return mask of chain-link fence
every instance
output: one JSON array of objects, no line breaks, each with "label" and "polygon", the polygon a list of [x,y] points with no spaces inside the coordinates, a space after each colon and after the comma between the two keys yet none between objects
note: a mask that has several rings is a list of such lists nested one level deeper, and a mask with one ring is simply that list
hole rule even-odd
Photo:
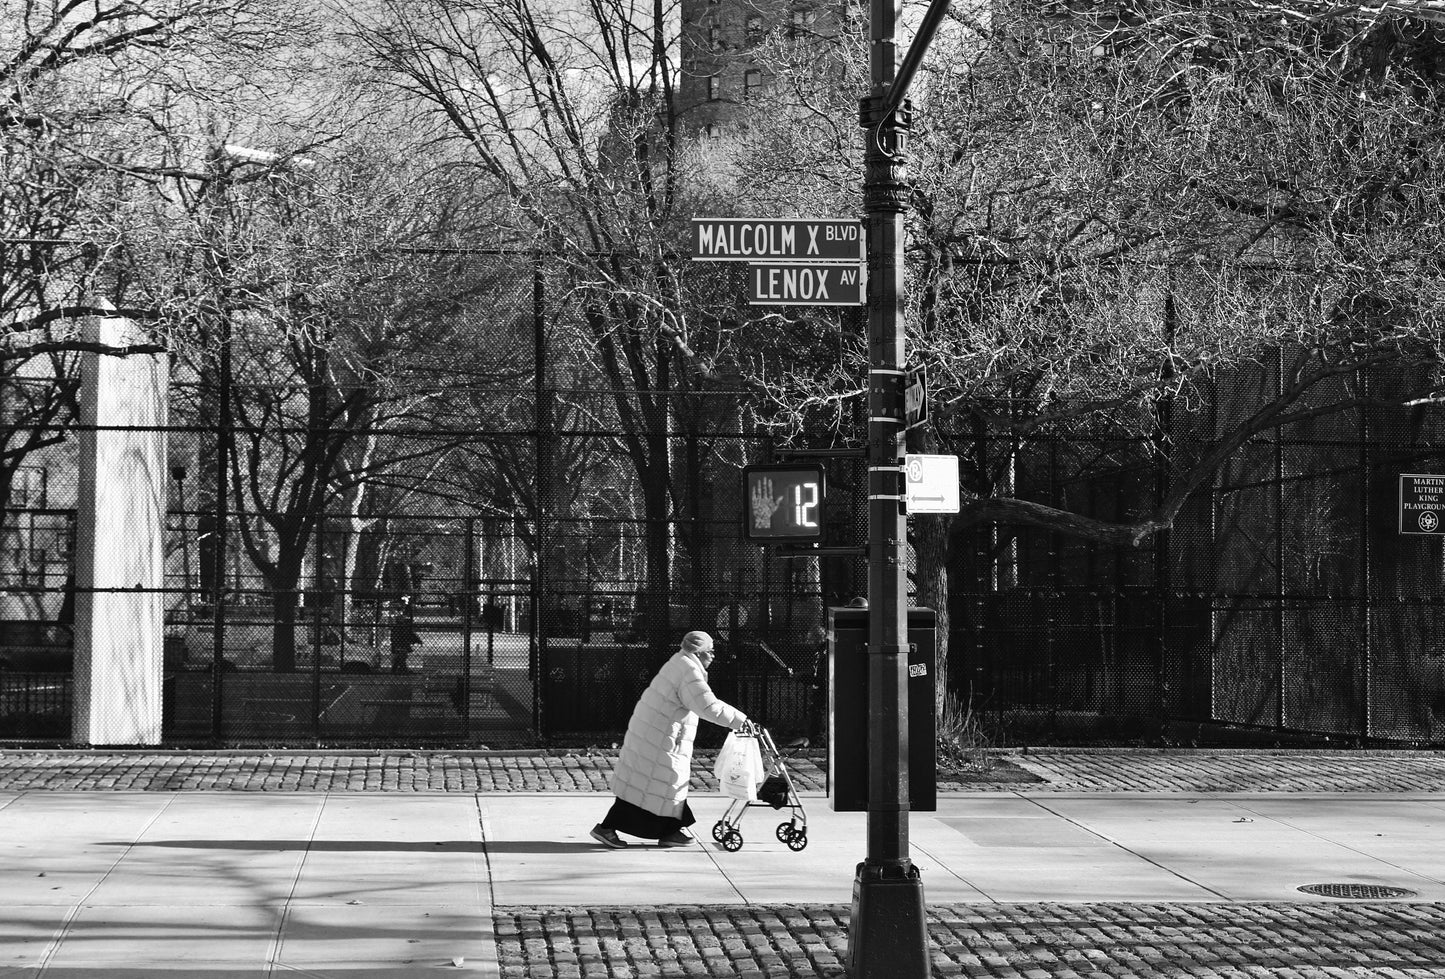
[{"label": "chain-link fence", "polygon": [[[163,557],[161,580],[137,590],[162,592],[165,611],[163,733],[168,743],[499,743],[550,736],[608,739],[622,730],[643,687],[686,630],[704,628],[718,637],[717,688],[753,716],[783,731],[820,728],[815,674],[823,645],[821,607],[857,592],[857,572],[842,558],[771,559],[741,540],[741,467],[770,457],[766,438],[742,429],[741,391],[722,377],[695,384],[685,343],[666,351],[632,349],[608,327],[593,333],[556,261],[496,254],[468,259],[463,308],[431,314],[453,327],[432,338],[409,333],[381,358],[355,338],[281,331],[241,317],[214,326],[214,341],[173,360],[166,425],[150,433],[106,418],[49,424],[8,483],[0,580],[0,737],[65,741],[71,735],[74,601],[96,591],[76,582],[77,554],[100,544],[76,539],[87,446],[120,432],[165,446]],[[77,387],[79,361],[66,372],[39,373],[34,386]],[[11,399],[0,418],[11,428],[38,427]],[[123,525],[97,531],[138,547],[133,528]],[[738,271],[710,273],[741,296]],[[641,367],[612,363],[636,354]],[[701,290],[723,288],[702,274]]]},{"label": "chain-link fence", "polygon": [[[1012,737],[1070,739],[1280,737],[1433,744],[1445,739],[1445,650],[1437,640],[1442,624],[1442,538],[1399,533],[1399,474],[1441,471],[1441,418],[1436,408],[1370,406],[1329,413],[1266,432],[1238,451],[1187,502],[1169,529],[1133,548],[1103,546],[1038,530],[977,529],[958,551],[958,581],[952,596],[953,685]],[[1114,520],[1150,510],[1181,468],[1221,437],[1222,413],[1270,396],[1279,365],[1234,370],[1218,379],[1211,402],[1175,417],[1167,438],[1102,441],[1042,436],[1021,451],[1015,491],[1021,498],[1064,504],[1083,513]],[[1411,379],[1394,369],[1356,374],[1337,383],[1396,395]],[[1105,471],[1079,480],[1071,452],[1114,457]],[[1314,404],[1341,395],[1338,389],[1312,393]]]},{"label": "chain-link fence", "polygon": [[[645,683],[688,628],[714,632],[722,655],[712,669],[719,693],[777,731],[821,734],[825,610],[865,591],[861,558],[785,556],[742,540],[742,467],[776,458],[766,434],[745,428],[748,392],[683,342],[639,352],[593,322],[558,263],[529,256],[473,256],[463,302],[435,316],[451,327],[435,336],[319,338],[232,321],[229,345],[201,346],[174,363],[165,438],[163,738],[169,742],[505,744],[519,739],[610,740],[619,736]],[[1439,642],[1444,566],[1437,537],[1400,537],[1394,522],[1398,473],[1440,471],[1441,422],[1431,408],[1364,407],[1304,420],[1254,438],[1190,496],[1170,528],[1131,548],[1100,544],[1056,531],[991,524],[951,533],[947,553],[948,685],[1010,738],[1203,737],[1218,729],[1439,743],[1445,718],[1445,648]],[[71,735],[77,554],[96,542],[76,540],[85,439],[118,429],[31,411],[52,391],[74,400],[78,363],[64,362],[2,392],[0,422],[31,447],[6,456],[0,566],[0,738],[66,741]],[[1230,373],[1151,436],[1080,426],[1009,438],[1011,495],[1114,521],[1150,508],[1191,461],[1217,442],[1237,405],[1269,397],[1279,366]],[[858,545],[865,534],[858,458],[828,459],[830,545]],[[699,296],[742,295],[739,272],[698,272]],[[1004,435],[946,430],[954,449],[992,453]],[[1347,379],[1388,396],[1410,385],[1410,377],[1380,371]],[[774,331],[788,344],[807,332],[816,357],[818,326],[781,318]]]}]

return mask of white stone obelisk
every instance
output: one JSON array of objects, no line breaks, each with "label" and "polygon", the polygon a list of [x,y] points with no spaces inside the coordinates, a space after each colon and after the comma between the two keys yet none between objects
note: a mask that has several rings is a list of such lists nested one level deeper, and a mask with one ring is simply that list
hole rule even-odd
[{"label": "white stone obelisk", "polygon": [[[162,732],[162,676],[164,635],[163,556],[167,485],[166,424],[169,370],[166,354],[105,355],[88,352],[82,355],[80,482],[77,509],[73,741],[90,745],[158,745]],[[86,340],[119,347],[145,341],[136,324],[121,316],[94,317],[85,329]]]}]

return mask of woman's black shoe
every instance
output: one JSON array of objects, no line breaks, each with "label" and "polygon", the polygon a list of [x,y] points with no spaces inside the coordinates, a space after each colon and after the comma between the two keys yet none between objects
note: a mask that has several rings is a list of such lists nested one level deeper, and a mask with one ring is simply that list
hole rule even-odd
[{"label": "woman's black shoe", "polygon": [[622,840],[615,831],[603,828],[599,823],[590,831],[590,835],[601,844],[609,848],[626,848],[629,844]]}]

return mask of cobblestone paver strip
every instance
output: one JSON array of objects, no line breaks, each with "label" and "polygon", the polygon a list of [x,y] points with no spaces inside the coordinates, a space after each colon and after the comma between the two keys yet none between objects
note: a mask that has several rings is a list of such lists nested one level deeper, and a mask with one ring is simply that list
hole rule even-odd
[{"label": "cobblestone paver strip", "polygon": [[[941,905],[928,908],[933,976],[1002,979],[1162,979],[1167,976],[1212,979],[1391,979],[1437,979],[1445,974],[1445,904],[1288,904],[1105,905],[1101,904]],[[641,909],[498,908],[495,917],[502,979],[566,979],[570,977],[746,977],[752,979],[842,977],[847,941],[847,905],[798,907],[758,906],[687,906]]]},{"label": "cobblestone paver strip", "polygon": [[1238,749],[1032,749],[1009,758],[1041,779],[1051,791],[1302,792],[1445,792],[1445,753],[1424,751],[1322,751]]},{"label": "cobblestone paver strip", "polygon": [[[616,759],[616,751],[522,754],[501,752],[275,753],[239,754],[224,753],[32,752],[0,752],[0,791],[46,790],[171,791],[175,790],[481,792],[609,791],[608,781]],[[826,778],[817,761],[799,758],[789,766],[799,790],[822,790]],[[694,762],[693,791],[705,792],[717,789],[711,770],[714,752],[698,752]]]},{"label": "cobblestone paver strip", "polygon": [[[611,748],[540,751],[163,751],[0,750],[0,791],[66,790],[141,791],[222,790],[257,791],[539,792],[566,791],[605,792],[617,752]],[[939,773],[940,792],[1024,790],[1030,792],[1445,792],[1445,754],[1423,751],[1321,751],[1190,749],[1034,749],[995,754],[995,765],[985,772]],[[788,767],[800,792],[822,792],[826,787],[825,754],[817,751],[793,758]],[[714,752],[700,750],[695,757],[691,789],[698,792],[716,791],[711,771]]]},{"label": "cobblestone paver strip", "polygon": [[[608,781],[617,756],[615,750],[524,754],[507,752],[269,753],[244,754],[193,752],[0,752],[0,791],[38,790],[174,791],[178,790],[480,792],[610,791]],[[824,791],[826,787],[825,756],[793,757],[788,766],[798,791]],[[974,778],[972,788],[1037,784],[1041,778],[1005,761],[986,780]],[[691,789],[700,792],[716,791],[716,779],[710,774],[715,752],[701,750],[695,755]],[[963,787],[945,775],[939,782],[943,792]]]},{"label": "cobblestone paver strip", "polygon": [[497,752],[264,753],[246,754],[191,752],[147,753],[17,752],[0,753],[0,790],[60,790],[169,791],[173,790],[487,792],[606,791],[615,754],[564,753],[537,756]]}]

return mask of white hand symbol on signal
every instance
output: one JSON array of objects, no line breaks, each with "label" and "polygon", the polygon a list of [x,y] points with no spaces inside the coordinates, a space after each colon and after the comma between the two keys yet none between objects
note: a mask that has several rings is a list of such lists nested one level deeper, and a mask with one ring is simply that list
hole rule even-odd
[{"label": "white hand symbol on signal", "polygon": [[771,478],[763,478],[754,484],[751,501],[754,524],[755,529],[768,529],[771,525],[773,515],[784,501],[784,497],[780,496],[774,499],[773,494],[773,484]]}]

